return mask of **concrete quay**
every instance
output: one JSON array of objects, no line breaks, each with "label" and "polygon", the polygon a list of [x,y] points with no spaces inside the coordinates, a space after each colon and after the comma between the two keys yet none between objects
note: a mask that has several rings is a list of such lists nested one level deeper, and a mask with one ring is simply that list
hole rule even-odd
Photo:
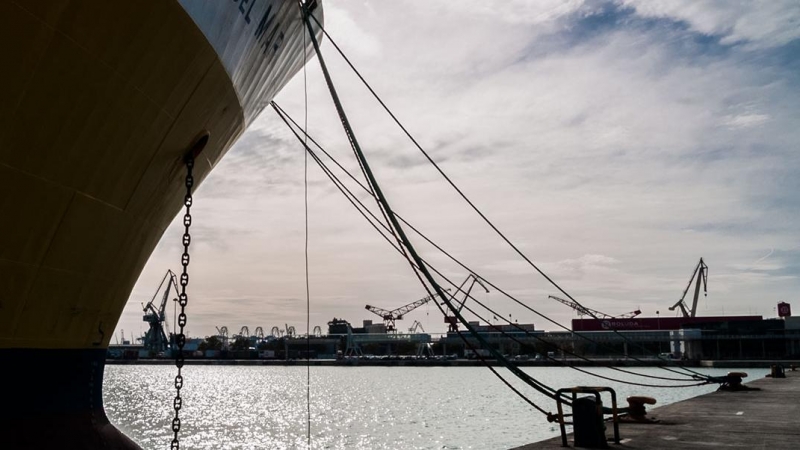
[{"label": "concrete quay", "polygon": [[[774,378],[764,377],[770,371],[761,369],[749,369],[749,378],[755,380],[745,384],[761,390],[730,392],[718,391],[661,407],[649,409],[647,417],[661,420],[656,424],[620,423],[621,444],[617,445],[609,440],[609,449],[712,449],[716,448],[753,449],[800,449],[800,372],[790,372],[787,367],[786,378]],[[547,440],[518,447],[511,450],[538,450],[562,448],[560,436]],[[612,423],[607,422],[606,437],[613,438]],[[571,433],[568,437],[568,443],[572,447],[573,441]],[[625,399],[619,399],[621,406],[627,406]]]}]

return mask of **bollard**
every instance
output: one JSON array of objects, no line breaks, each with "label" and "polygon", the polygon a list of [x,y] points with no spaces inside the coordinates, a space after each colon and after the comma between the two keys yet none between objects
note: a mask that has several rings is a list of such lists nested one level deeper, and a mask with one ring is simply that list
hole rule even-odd
[{"label": "bollard", "polygon": [[598,401],[591,397],[582,397],[574,400],[572,405],[573,411],[573,421],[574,447],[593,448],[608,448],[607,440],[605,434],[605,425],[603,421],[602,406],[602,402]]},{"label": "bollard", "polygon": [[742,388],[742,382],[744,377],[745,379],[748,375],[743,372],[730,372],[727,374],[728,382],[728,386],[735,390]]},{"label": "bollard", "polygon": [[645,404],[655,405],[656,401],[654,398],[645,396],[629,396],[627,399],[629,405],[627,409],[628,414],[623,418],[625,422],[648,423],[655,423],[659,421],[646,417],[647,414]]},{"label": "bollard", "polygon": [[742,380],[748,376],[748,374],[744,372],[729,372],[727,376],[723,377],[724,381],[717,390],[730,391],[740,391],[755,390],[759,390],[759,388],[750,388],[742,384]]},{"label": "bollard", "polygon": [[[558,415],[548,414],[548,420],[554,420],[559,422],[563,447],[568,447],[566,428],[567,424],[573,424],[574,447],[597,448],[608,448],[605,432],[604,414],[611,414],[613,426],[613,442],[620,445],[619,424],[620,420],[615,391],[609,387],[578,386],[570,388],[564,388],[556,390],[556,399],[558,411]],[[573,422],[566,422],[563,405],[567,398],[566,393],[571,394],[571,402]],[[600,394],[607,391],[611,398],[611,408],[604,408]],[[593,397],[577,398],[577,394],[593,394]]]},{"label": "bollard", "polygon": [[786,378],[786,377],[783,366],[782,365],[774,364],[775,365],[771,365],[771,372],[770,376],[773,378]]}]

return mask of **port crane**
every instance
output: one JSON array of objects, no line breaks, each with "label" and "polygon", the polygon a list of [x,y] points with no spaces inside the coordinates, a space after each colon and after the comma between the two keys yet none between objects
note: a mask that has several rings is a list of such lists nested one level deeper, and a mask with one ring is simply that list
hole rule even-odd
[{"label": "port crane", "polygon": [[221,327],[215,327],[217,331],[223,346],[223,349],[227,350],[228,348],[229,335],[227,326],[223,326]]},{"label": "port crane", "polygon": [[351,325],[346,321],[343,322],[346,324],[347,330],[346,348],[344,356],[349,357],[354,357],[363,356],[363,353],[361,349],[359,344],[354,339]]},{"label": "port crane", "polygon": [[419,321],[415,320],[411,327],[409,328],[409,332],[412,334],[417,333],[419,329],[420,330],[424,333],[425,333],[425,331],[422,325]]},{"label": "port crane", "polygon": [[[429,357],[433,356],[433,352],[431,342],[430,335],[426,334],[422,325],[419,321],[415,320],[413,324],[409,329],[409,334],[414,334],[413,338],[417,341],[416,352],[416,357]],[[420,330],[422,334],[417,334]]]},{"label": "port crane", "polygon": [[[683,317],[692,318],[696,316],[696,312],[701,283],[703,284],[704,296],[707,296],[707,277],[708,267],[704,262],[702,256],[693,272],[691,277],[679,301],[669,308],[670,312],[679,307]],[[685,298],[695,278],[696,278],[695,289],[691,308],[689,311],[685,302]]]},{"label": "port crane", "polygon": [[[452,304],[455,304],[455,298],[458,292],[464,292],[464,298],[458,304],[457,312],[460,313],[470,295],[472,289],[477,282],[488,294],[489,291],[476,275],[470,273],[458,288],[457,292],[450,299]],[[444,322],[448,324],[448,332],[458,332],[458,318],[454,315],[445,315]],[[466,290],[464,290],[464,286],[471,280],[471,282]]]},{"label": "port crane", "polygon": [[550,295],[548,298],[555,300],[572,308],[581,316],[586,315],[599,319],[634,318],[642,313],[639,309],[626,313],[614,316],[592,309],[583,306],[573,301]]},{"label": "port crane", "polygon": [[[174,288],[176,294],[179,292],[176,275],[169,269],[162,279],[150,302],[142,306],[144,314],[143,321],[147,322],[149,327],[143,339],[143,345],[146,350],[156,355],[167,350],[170,345],[164,330],[164,325],[166,321],[166,315],[165,310],[170,294],[172,288]],[[162,296],[160,305],[156,307],[155,303],[158,294],[167,283]]]},{"label": "port crane", "polygon": [[430,295],[416,301],[390,311],[370,305],[366,305],[365,308],[382,318],[386,327],[387,331],[396,331],[396,320],[403,320],[404,315],[425,304],[432,300],[436,295]]}]

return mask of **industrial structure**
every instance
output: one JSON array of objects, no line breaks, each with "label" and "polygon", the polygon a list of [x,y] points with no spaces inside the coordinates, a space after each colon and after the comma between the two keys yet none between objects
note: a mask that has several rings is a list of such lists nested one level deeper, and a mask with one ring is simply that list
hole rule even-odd
[{"label": "industrial structure", "polygon": [[[382,318],[378,324],[366,318],[358,328],[343,318],[333,318],[328,324],[327,334],[317,325],[307,334],[298,334],[296,328],[288,324],[272,327],[269,336],[260,325],[251,334],[249,326],[242,326],[237,334],[230,335],[227,326],[217,327],[214,347],[195,342],[195,357],[300,359],[311,358],[443,358],[490,358],[493,351],[522,360],[579,360],[583,358],[646,359],[659,355],[685,359],[762,359],[800,356],[800,317],[792,317],[789,302],[779,302],[776,308],[779,319],[765,319],[758,315],[740,316],[697,316],[697,304],[701,287],[707,296],[708,267],[701,257],[679,301],[668,308],[680,312],[676,317],[641,317],[641,310],[614,315],[586,307],[575,301],[550,295],[549,298],[573,308],[580,317],[572,320],[572,328],[554,332],[537,331],[532,323],[482,324],[476,321],[468,322],[470,333],[460,331],[454,312],[445,313],[448,332],[435,336],[426,332],[421,322],[416,319],[406,333],[398,331],[396,322],[435,297],[428,296],[392,310],[388,310],[369,305],[364,308]],[[150,303],[143,305],[145,321],[151,326],[143,339],[142,355],[151,357],[163,354],[169,343],[165,330],[167,301],[176,286],[175,275],[168,271]],[[448,300],[459,313],[471,297],[475,284],[490,292],[476,275],[470,273]],[[687,299],[691,287],[695,294]],[[482,347],[481,340],[493,350]]]},{"label": "industrial structure", "polygon": [[[679,301],[669,308],[670,312],[679,307],[683,317],[695,317],[701,283],[703,287],[705,296],[707,296],[707,277],[708,267],[704,262],[702,257],[701,257]],[[690,309],[687,309],[685,298],[695,278],[696,278],[696,282],[692,305]]]},{"label": "industrial structure", "polygon": [[[172,288],[174,288],[174,292],[177,296],[179,292],[176,275],[169,269],[159,284],[159,286],[151,299],[146,305],[142,305],[144,314],[143,319],[149,326],[142,340],[144,349],[152,355],[164,354],[169,348],[170,342],[164,330],[164,326],[166,322],[166,314],[165,310]],[[159,306],[154,303],[162,289],[164,289]]]},{"label": "industrial structure", "polygon": [[[779,318],[765,319],[760,316],[654,317],[616,317],[596,319],[574,319],[569,331],[545,331],[535,329],[534,324],[482,324],[475,321],[469,322],[470,328],[480,335],[492,348],[519,361],[578,361],[582,358],[623,360],[652,359],[658,355],[690,360],[711,359],[776,359],[800,357],[800,317],[791,316],[790,304],[781,301],[776,308]],[[491,352],[481,346],[471,333],[455,331],[434,335],[426,332],[418,320],[405,332],[388,332],[383,323],[373,324],[371,320],[364,320],[362,326],[354,327],[345,319],[335,318],[329,322],[326,335],[318,325],[309,336],[291,334],[291,326],[276,327],[275,335],[263,335],[263,327],[256,327],[253,334],[248,335],[246,326],[241,328],[239,334],[228,337],[228,327],[217,327],[218,334],[207,338],[219,342],[219,347],[205,347],[202,339],[190,339],[187,343],[193,357],[222,358],[312,359],[359,358],[373,359],[400,358],[491,358]],[[135,351],[138,357],[153,357],[159,355],[136,345],[116,345],[109,357],[118,358],[122,352]],[[234,338],[246,338],[247,346],[234,346]]]},{"label": "industrial structure", "polygon": [[369,305],[369,304],[364,307],[366,309],[382,318],[387,331],[392,332],[396,331],[396,321],[403,319],[404,315],[427,303],[433,299],[436,295],[430,295],[423,298],[390,311],[377,307]]},{"label": "industrial structure", "polygon": [[[458,288],[457,292],[449,299],[453,305],[457,304],[457,312],[460,314],[467,300],[470,296],[472,289],[477,282],[488,294],[489,291],[476,275],[470,273]],[[446,315],[444,317],[444,321],[448,326],[448,332],[458,332],[458,318],[454,315]],[[456,298],[459,293],[464,293],[463,298],[460,302],[456,302]],[[471,281],[469,287],[464,290],[464,286]]]},{"label": "industrial structure", "polygon": [[619,318],[630,318],[635,317],[641,314],[641,310],[637,309],[633,311],[626,313],[614,316],[589,308],[585,307],[574,301],[564,299],[551,295],[548,298],[555,300],[572,308],[577,312],[579,316],[588,315],[594,318],[614,319]]}]

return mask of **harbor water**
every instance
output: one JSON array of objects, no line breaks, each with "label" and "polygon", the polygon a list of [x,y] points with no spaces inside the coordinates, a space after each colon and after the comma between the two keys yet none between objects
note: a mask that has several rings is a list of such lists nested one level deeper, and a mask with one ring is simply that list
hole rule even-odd
[{"label": "harbor water", "polygon": [[[311,442],[307,441],[307,375],[305,366],[186,366],[184,372],[181,448],[203,449],[506,449],[558,435],[558,429],[504,385],[485,367],[311,367],[310,401],[311,411]],[[104,399],[107,415],[113,423],[147,450],[170,448],[175,367],[139,365],[110,365],[105,368]],[[610,382],[563,367],[530,367],[523,370],[553,388],[583,385],[602,385],[614,387],[622,404],[627,395],[648,395],[656,398],[659,406],[714,391],[717,385],[676,388],[650,388]],[[645,378],[604,368],[585,368],[600,375],[649,384],[691,384]],[[515,380],[511,382],[547,411],[556,412],[555,403]],[[676,374],[657,368],[635,368],[626,370],[669,378],[681,378]],[[708,375],[721,375],[732,369],[695,369]]]}]

